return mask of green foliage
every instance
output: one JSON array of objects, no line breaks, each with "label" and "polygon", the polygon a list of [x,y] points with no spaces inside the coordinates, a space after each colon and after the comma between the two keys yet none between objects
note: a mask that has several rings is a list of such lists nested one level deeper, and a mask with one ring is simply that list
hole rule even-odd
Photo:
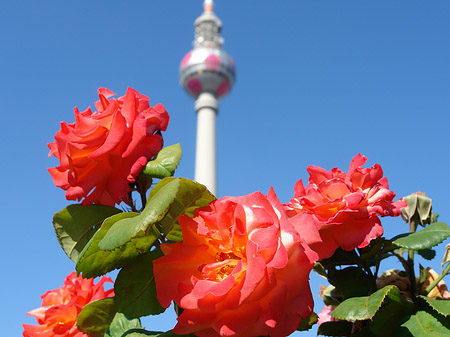
[{"label": "green foliage", "polygon": [[352,330],[353,324],[353,323],[346,321],[331,321],[329,322],[325,322],[321,324],[318,328],[318,335],[331,336],[349,336]]},{"label": "green foliage", "polygon": [[193,334],[183,335],[174,334],[172,331],[162,332],[152,331],[148,331],[143,329],[133,329],[124,334],[122,337],[174,337],[197,337]]},{"label": "green foliage", "polygon": [[435,246],[450,236],[450,229],[445,223],[441,222],[435,222],[426,227],[420,231],[412,233],[406,236],[400,238],[393,241],[394,244],[400,247],[413,250],[421,250],[430,248]]},{"label": "green foliage", "polygon": [[127,212],[115,215],[105,220],[99,230],[87,245],[80,255],[79,260],[76,266],[76,270],[83,273],[83,277],[94,277],[102,275],[110,271],[124,266],[137,256],[149,250],[154,241],[154,237],[146,236],[144,232],[139,236],[131,240],[125,244],[111,251],[103,250],[98,247],[98,243],[102,240],[105,235],[114,223],[122,219],[136,217],[140,213]]},{"label": "green foliage", "polygon": [[399,327],[395,331],[395,336],[398,337],[425,337],[423,336],[432,337],[446,337],[450,336],[450,330],[441,323],[437,318],[430,314],[425,311],[418,311],[416,314],[409,316],[407,320]]},{"label": "green foliage", "polygon": [[59,242],[64,251],[70,259],[76,263],[80,253],[98,229],[103,221],[107,218],[113,215],[122,212],[114,207],[99,205],[92,205],[85,207],[81,205],[75,204],[74,205],[70,205],[54,215],[53,220],[54,229]]},{"label": "green foliage", "polygon": [[151,191],[149,197],[149,202],[159,193],[166,190],[166,185],[173,184],[175,181],[179,183],[174,200],[164,218],[160,222],[160,226],[161,232],[167,234],[167,239],[174,241],[181,241],[182,237],[180,227],[178,223],[177,216],[185,214],[193,218],[194,210],[207,205],[212,201],[216,199],[207,189],[205,186],[189,179],[181,178],[165,178],[158,183]]},{"label": "green foliage", "polygon": [[335,286],[337,291],[346,299],[353,297],[368,295],[373,289],[375,285],[372,278],[365,272],[361,268],[352,266],[339,270],[335,271],[329,275],[329,281]]},{"label": "green foliage", "polygon": [[138,318],[130,319],[122,313],[117,312],[114,318],[106,332],[104,337],[120,337],[124,335],[128,331],[132,329],[137,329],[142,328],[140,320]]},{"label": "green foliage", "polygon": [[379,309],[383,302],[386,296],[387,296],[391,293],[391,297],[395,299],[398,295],[399,291],[397,287],[392,285],[389,285],[375,292],[369,296],[359,297],[350,298],[341,303],[338,307],[334,309],[332,316],[341,320],[353,321],[358,320],[364,320],[371,319],[376,313]]},{"label": "green foliage", "polygon": [[166,310],[161,306],[156,297],[156,289],[155,280],[153,272],[153,261],[163,255],[157,251],[153,251],[140,256],[121,270],[118,275],[114,286],[115,296],[115,304],[118,311],[123,313],[130,317],[136,317],[159,314]]},{"label": "green foliage", "polygon": [[157,156],[154,160],[148,162],[144,169],[143,168],[142,174],[148,176],[152,178],[157,178],[161,179],[173,176],[174,172],[178,165],[182,155],[180,144],[175,144],[161,149]]},{"label": "green foliage", "polygon": [[177,191],[179,190],[180,184],[179,180],[175,179],[164,185],[164,188],[159,189],[155,194],[151,195],[142,213],[139,214],[135,217],[122,219],[114,223],[99,243],[99,248],[105,250],[112,250],[123,245],[128,242],[133,238],[137,236],[139,232],[146,232],[146,235],[152,235],[155,241],[160,235],[154,226],[152,229],[151,225],[158,223],[165,216],[168,211],[170,206],[174,201],[177,196]]},{"label": "green foliage", "polygon": [[434,310],[441,315],[446,316],[450,316],[450,301],[448,300],[434,299],[424,296],[420,295],[419,298],[420,298],[424,301]]},{"label": "green foliage", "polygon": [[83,308],[79,314],[76,323],[79,330],[87,334],[91,337],[103,337],[109,326],[113,320],[116,314],[116,310],[114,306],[114,298],[105,298],[89,303],[85,306]]},{"label": "green foliage", "polygon": [[401,322],[404,317],[412,313],[415,307],[413,303],[405,298],[397,289],[394,289],[387,294],[386,300],[369,323],[368,325],[371,332],[376,336],[395,337],[393,333],[395,329]]},{"label": "green foliage", "polygon": [[312,326],[317,323],[318,319],[318,315],[314,312],[313,312],[310,317],[306,318],[307,319],[303,318],[302,319],[297,330],[298,331],[306,331],[310,329],[311,329]]}]

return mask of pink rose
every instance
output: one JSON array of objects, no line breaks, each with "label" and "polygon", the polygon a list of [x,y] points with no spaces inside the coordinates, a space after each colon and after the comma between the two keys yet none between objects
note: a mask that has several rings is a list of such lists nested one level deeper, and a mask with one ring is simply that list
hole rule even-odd
[{"label": "pink rose", "polygon": [[163,145],[163,141],[160,132],[165,130],[169,120],[169,116],[162,105],[158,104],[154,107],[150,107],[147,96],[139,94],[136,90],[129,88],[125,96],[116,99],[108,98],[116,94],[105,88],[98,89],[100,100],[95,103],[98,112],[92,112],[90,108],[81,112],[75,107],[75,123],[69,124],[62,122],[61,129],[55,134],[55,142],[48,144],[50,150],[49,157],[52,153],[60,162],[60,166],[48,169],[56,186],[66,190],[66,199],[79,201],[84,198],[82,204],[86,206],[94,203],[113,206],[123,201],[128,202],[129,184],[135,182],[135,178],[150,159],[157,154]]},{"label": "pink rose", "polygon": [[318,321],[317,323],[319,326],[323,323],[327,322],[331,322],[338,321],[338,319],[334,318],[332,315],[332,313],[336,307],[335,306],[331,306],[325,305],[324,307],[318,315]]},{"label": "pink rose", "polygon": [[26,314],[36,318],[38,325],[33,325],[23,324],[24,331],[23,337],[87,337],[87,335],[79,331],[76,327],[76,322],[78,315],[84,306],[90,302],[108,297],[114,296],[113,289],[104,291],[104,282],[113,282],[110,278],[103,276],[97,284],[94,284],[94,279],[83,279],[81,275],[77,277],[75,272],[73,272],[64,279],[64,286],[54,290],[50,290],[41,296],[42,300],[42,307],[32,310]]},{"label": "pink rose", "polygon": [[383,177],[382,167],[376,163],[372,168],[362,168],[368,158],[358,154],[352,160],[347,174],[334,167],[330,172],[315,166],[309,166],[307,169],[310,175],[309,184],[305,187],[300,179],[296,184],[294,190],[294,198],[284,207],[300,234],[319,255],[321,259],[330,257],[338,247],[347,250],[366,247],[371,240],[381,236],[383,232],[379,216],[397,216],[401,214],[401,208],[405,207],[407,203],[401,200],[394,202],[395,193],[389,190],[387,179]]},{"label": "pink rose", "polygon": [[173,331],[178,334],[194,333],[200,337],[227,336],[254,336],[269,335],[273,337],[286,336],[295,331],[302,319],[310,316],[313,306],[313,302],[308,280],[310,271],[317,256],[302,240],[288,219],[272,188],[267,196],[258,192],[242,197],[227,197],[213,202],[208,206],[197,210],[193,219],[186,216],[179,217],[184,242],[161,245],[165,256],[154,262],[155,276],[158,299],[163,306],[168,307],[172,300],[183,310]]}]

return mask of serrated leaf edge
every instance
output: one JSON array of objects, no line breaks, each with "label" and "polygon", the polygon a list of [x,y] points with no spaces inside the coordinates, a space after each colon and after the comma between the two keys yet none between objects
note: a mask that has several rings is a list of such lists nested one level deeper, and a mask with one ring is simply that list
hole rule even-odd
[{"label": "serrated leaf edge", "polygon": [[[366,304],[368,305],[369,298],[380,292],[385,292],[381,299],[380,303],[372,315],[361,317],[348,317],[340,316],[336,315],[336,309],[340,307],[339,306],[332,312],[332,316],[335,318],[342,320],[351,321],[361,320],[365,320],[373,318],[378,311],[385,299],[388,294],[396,288],[398,292],[398,288],[394,285],[390,285],[378,290],[374,293],[368,296],[360,297],[356,297],[350,298],[346,300],[339,305],[341,305],[346,302],[355,299],[365,298],[366,300]],[[365,310],[369,313],[370,315],[369,310]]]}]

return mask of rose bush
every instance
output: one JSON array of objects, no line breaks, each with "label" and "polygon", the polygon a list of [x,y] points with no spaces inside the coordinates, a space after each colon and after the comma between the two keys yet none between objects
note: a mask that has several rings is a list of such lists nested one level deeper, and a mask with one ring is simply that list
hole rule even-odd
[{"label": "rose bush", "polygon": [[164,307],[168,307],[172,300],[183,310],[173,331],[179,334],[195,333],[198,337],[225,336],[286,336],[296,330],[302,318],[308,318],[312,312],[313,302],[309,285],[309,274],[317,255],[307,246],[291,224],[273,190],[266,196],[259,192],[240,197],[227,197],[212,202],[209,206],[197,209],[192,219],[186,215],[180,216],[179,220],[183,235],[183,242],[161,245],[165,256],[153,262],[158,299]]},{"label": "rose bush", "polygon": [[41,296],[42,300],[42,307],[32,310],[26,314],[35,317],[39,325],[33,325],[23,324],[24,331],[23,337],[83,337],[88,336],[76,329],[76,322],[78,315],[83,307],[90,302],[108,297],[114,296],[113,289],[104,291],[104,283],[113,281],[109,278],[103,276],[96,285],[93,279],[83,279],[81,275],[77,277],[75,272],[73,272],[64,279],[64,286],[54,290],[50,290]]},{"label": "rose bush", "polygon": [[395,193],[389,190],[388,181],[383,175],[382,167],[377,164],[370,168],[362,168],[368,158],[359,154],[352,159],[348,173],[343,172],[337,168],[333,168],[330,172],[315,166],[309,166],[307,169],[310,175],[308,184],[305,188],[301,179],[297,182],[294,189],[294,196],[289,203],[285,204],[287,212],[300,234],[304,236],[306,241],[319,255],[321,259],[330,257],[338,247],[347,250],[366,247],[372,239],[379,237],[384,233],[379,216],[397,216],[401,214],[401,209],[407,205],[403,200],[393,201]]},{"label": "rose bush", "polygon": [[150,159],[157,154],[164,143],[160,131],[165,131],[170,117],[161,103],[151,108],[147,96],[139,94],[136,90],[129,88],[125,96],[115,99],[110,97],[116,94],[105,88],[100,88],[98,92],[100,100],[95,103],[97,111],[93,113],[90,108],[80,112],[78,108],[74,109],[75,123],[69,124],[62,122],[60,130],[56,133],[54,142],[48,144],[50,151],[49,156],[53,155],[60,160],[60,166],[48,169],[56,186],[66,190],[66,199],[79,201],[84,198],[82,204],[86,206],[93,203],[113,206],[123,201],[128,202],[129,184],[135,182],[135,178]]}]

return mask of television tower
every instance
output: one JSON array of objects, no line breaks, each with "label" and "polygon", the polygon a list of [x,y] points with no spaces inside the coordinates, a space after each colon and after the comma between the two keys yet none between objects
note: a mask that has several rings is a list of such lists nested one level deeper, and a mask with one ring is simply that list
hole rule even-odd
[{"label": "television tower", "polygon": [[216,138],[215,131],[216,116],[218,112],[218,100],[225,96],[231,89],[235,78],[235,65],[233,59],[222,49],[223,39],[220,34],[223,22],[213,13],[214,4],[212,0],[204,0],[204,12],[195,21],[195,38],[193,42],[193,49],[187,53],[181,61],[179,73],[179,81],[189,95],[196,99],[195,108],[197,115],[197,128],[195,174],[195,180],[207,187],[210,192],[216,195]]}]

